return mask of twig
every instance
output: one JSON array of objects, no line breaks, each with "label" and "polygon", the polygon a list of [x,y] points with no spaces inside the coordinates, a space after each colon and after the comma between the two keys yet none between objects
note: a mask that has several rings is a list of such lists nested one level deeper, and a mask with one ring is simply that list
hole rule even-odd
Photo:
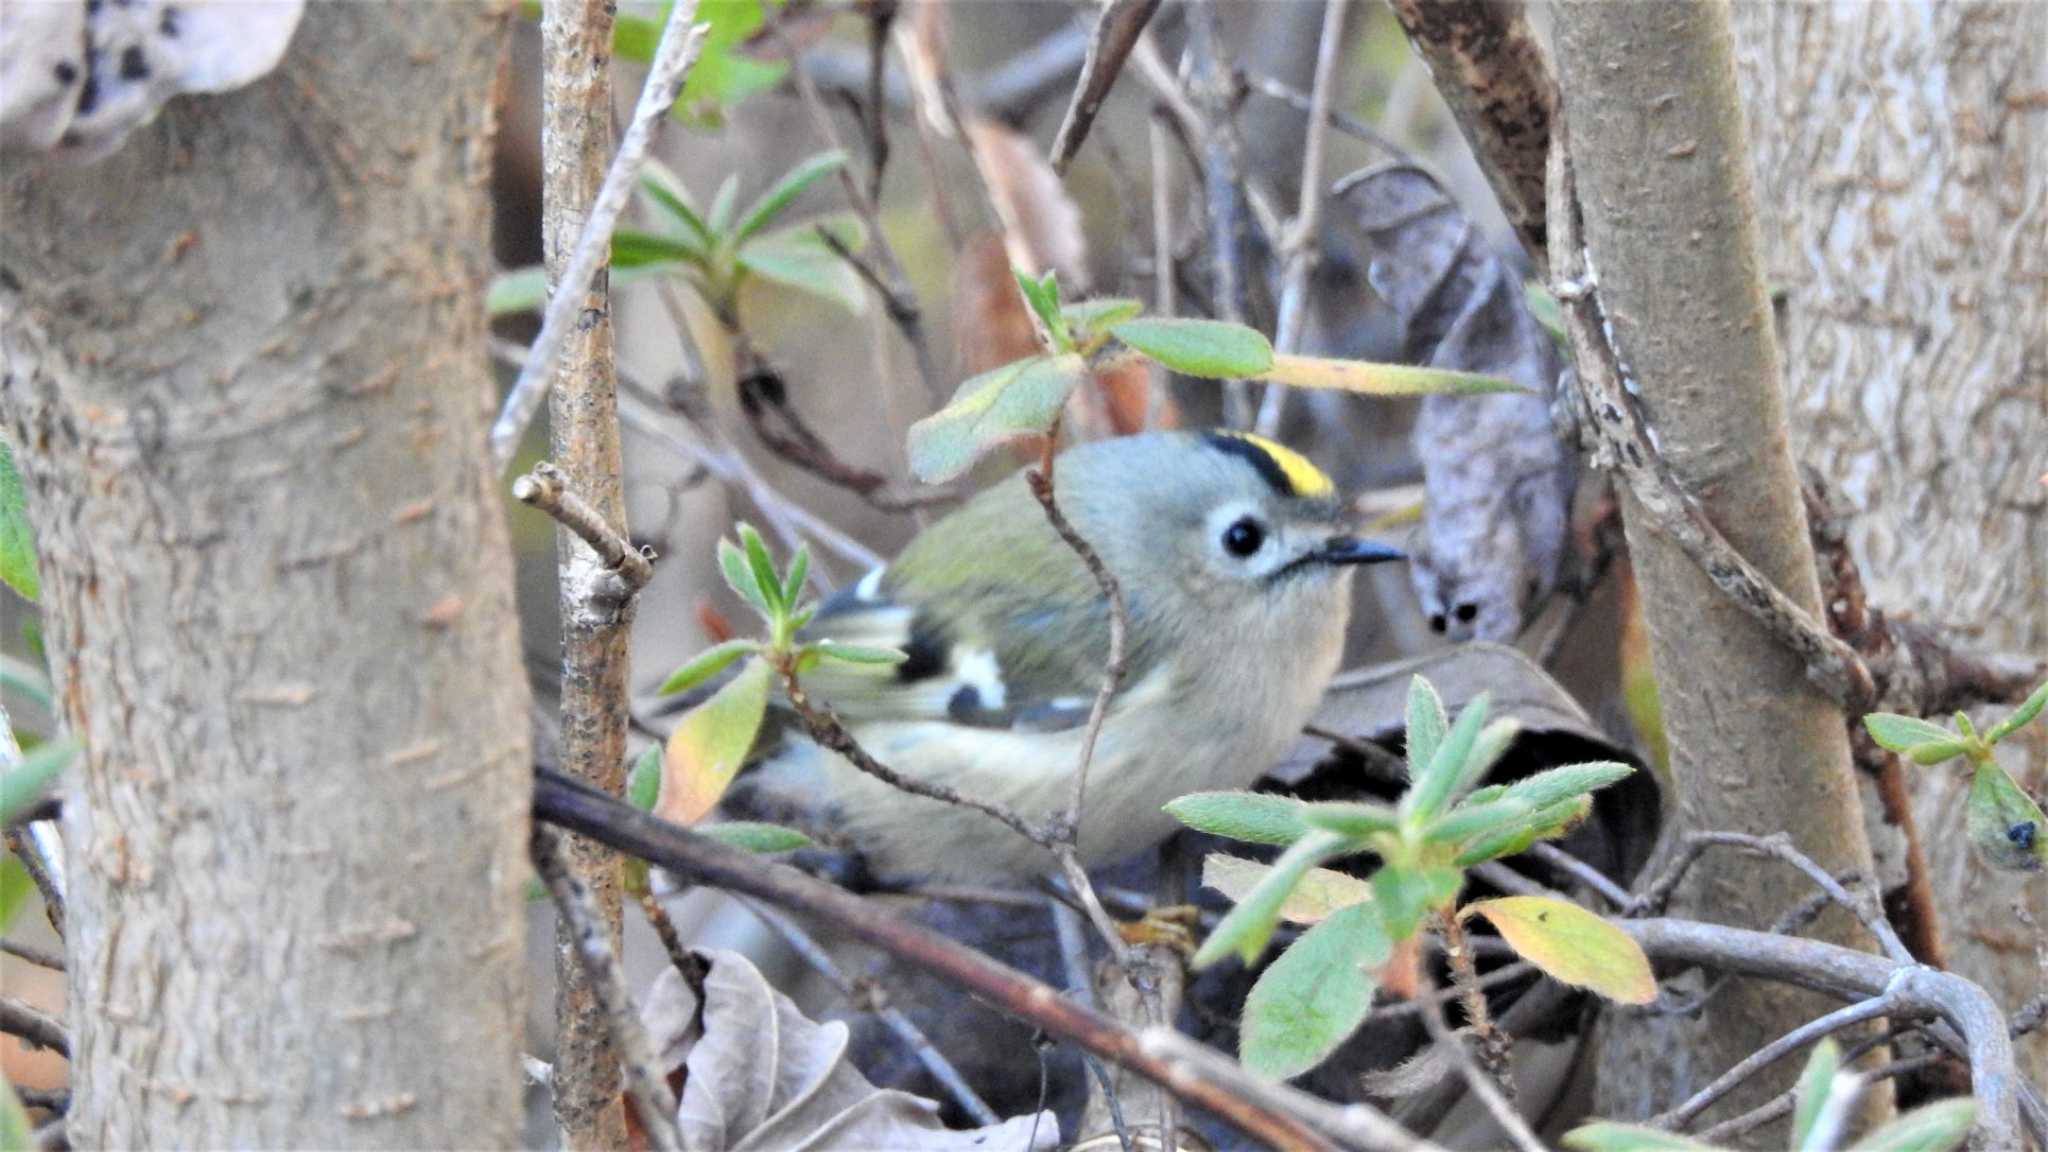
[{"label": "twig", "polygon": [[[1510,1064],[1512,1039],[1493,1024],[1484,990],[1461,922],[1453,912],[1438,917],[1446,957],[1468,1026],[1478,1046],[1480,1059],[1506,1099],[1511,1100],[1516,1095]],[[1424,1009],[1425,1023],[1433,1016],[1441,1018],[1441,1008],[1433,1003]]]},{"label": "twig", "polygon": [[886,1003],[878,989],[864,988],[846,975],[823,947],[793,921],[757,900],[743,897],[740,902],[780,937],[815,971],[843,997],[877,1016],[978,1126],[995,1126],[1001,1119],[954,1066],[903,1012]]},{"label": "twig", "polygon": [[[1242,324],[1246,311],[1242,256],[1244,224],[1242,149],[1235,122],[1235,100],[1230,72],[1221,62],[1214,0],[1188,0],[1189,32],[1187,49],[1191,63],[1190,82],[1202,121],[1196,138],[1204,142],[1203,177],[1211,247],[1212,296],[1219,319]],[[1243,380],[1225,381],[1225,410],[1229,426],[1248,429],[1254,416]]]},{"label": "twig", "polygon": [[[1323,174],[1325,146],[1343,39],[1343,26],[1349,0],[1324,0],[1323,20],[1307,118],[1297,212],[1283,233],[1280,257],[1283,268],[1283,281],[1274,342],[1276,353],[1297,352],[1306,315],[1308,283],[1320,258],[1320,220],[1326,184]],[[1254,426],[1258,434],[1270,436],[1278,431],[1288,392],[1284,384],[1265,387]]]},{"label": "twig", "polygon": [[[1734,548],[1683,486],[1657,447],[1657,440],[1635,398],[1637,386],[1613,342],[1613,329],[1599,295],[1597,273],[1578,236],[1576,204],[1564,205],[1559,242],[1565,245],[1564,254],[1582,273],[1572,282],[1553,285],[1574,348],[1581,434],[1590,439],[1593,464],[1619,473],[1646,515],[1686,553],[1720,591],[1732,598],[1780,643],[1803,660],[1808,678],[1846,707],[1860,712],[1876,695],[1870,669],[1850,646],[1832,635]],[[1575,197],[1569,162],[1565,160],[1564,187]]]},{"label": "twig", "polygon": [[1539,841],[1531,845],[1529,853],[1540,861],[1566,873],[1595,892],[1619,911],[1625,911],[1634,904],[1634,897],[1624,888],[1590,865],[1550,843]]},{"label": "twig", "polygon": [[884,176],[891,151],[889,137],[886,93],[887,65],[887,49],[890,29],[899,14],[898,0],[876,0],[865,7],[868,18],[868,86],[864,109],[866,138],[870,157],[870,171],[867,191],[870,200],[878,203],[881,197]]},{"label": "twig", "polygon": [[[1334,107],[1326,107],[1322,114],[1329,127],[1346,135],[1369,144],[1393,158],[1420,166],[1413,156],[1396,141],[1360,119]],[[1253,94],[1276,101],[1304,114],[1314,115],[1313,97],[1296,89],[1276,78],[1258,73],[1245,73],[1244,79],[1249,91]]]},{"label": "twig", "polygon": [[56,971],[65,971],[65,960],[61,955],[30,945],[0,938],[0,953],[10,954],[31,964]]},{"label": "twig", "polygon": [[[1701,1132],[1702,1139],[1717,1146],[1724,1146],[1756,1128],[1792,1113],[1797,1097],[1796,1089],[1783,1092],[1764,1104],[1748,1112],[1721,1122]],[[1889,1062],[1860,1075],[1868,1084],[1913,1073],[1937,1064],[1945,1057],[1940,1053],[1930,1052]]]},{"label": "twig", "polygon": [[1521,1152],[1545,1152],[1542,1144],[1493,1077],[1477,1063],[1464,1045],[1463,1038],[1448,1027],[1430,981],[1425,973],[1423,977],[1423,996],[1420,1018],[1433,1041],[1448,1053],[1454,1066],[1488,1114]]},{"label": "twig", "polygon": [[18,1036],[35,1046],[52,1050],[68,1058],[71,1053],[69,1034],[62,1023],[55,1017],[26,1002],[10,996],[0,995],[0,1032]]},{"label": "twig", "polygon": [[1457,120],[1509,220],[1538,267],[1546,266],[1546,166],[1557,91],[1518,0],[1391,0],[1395,15],[1429,66],[1429,72]]},{"label": "twig", "polygon": [[651,888],[640,891],[637,901],[647,922],[654,931],[672,965],[692,988],[700,988],[707,969],[689,950],[667,910]]},{"label": "twig", "polygon": [[69,1112],[71,1097],[69,1089],[62,1088],[50,1089],[16,1086],[14,1090],[24,1107],[48,1111],[61,1116]]},{"label": "twig", "polygon": [[41,897],[46,918],[60,939],[65,935],[66,916],[63,890],[51,860],[43,854],[43,846],[35,835],[36,824],[6,828],[4,839],[7,848],[22,864]]},{"label": "twig", "polygon": [[1160,6],[1160,0],[1106,0],[1089,39],[1080,77],[1051,147],[1050,162],[1054,174],[1063,178],[1137,41]]},{"label": "twig", "polygon": [[[1466,994],[1463,989],[1454,987],[1449,989],[1435,989],[1419,993],[1414,997],[1373,1009],[1371,1019],[1376,1022],[1385,1022],[1422,1012],[1427,1004],[1433,1003],[1439,1006],[1463,999]],[[1519,981],[1540,974],[1538,970],[1526,961],[1516,961],[1480,976],[1475,983],[1479,989],[1488,990]],[[1507,1031],[1504,1025],[1497,1025],[1503,1033]]]},{"label": "twig", "polygon": [[[1062,996],[1055,990],[970,948],[890,914],[784,864],[762,860],[651,816],[550,769],[536,773],[535,815],[584,834],[697,882],[760,898],[782,908],[816,918],[842,932],[965,989],[994,1006],[1168,1088],[1183,1101],[1208,1109],[1252,1137],[1282,1148],[1331,1148],[1338,1137],[1310,1117],[1322,1114],[1307,1095],[1279,1088],[1248,1096],[1239,1080],[1182,1058],[1185,1051],[1149,1032],[1141,1036]],[[1383,1139],[1343,1141],[1349,1148],[1428,1149],[1375,1113]]]},{"label": "twig", "polygon": [[574,941],[576,949],[604,1011],[624,1068],[627,1093],[651,1145],[663,1152],[680,1152],[682,1141],[677,1125],[677,1103],[658,1067],[654,1046],[636,1013],[617,954],[598,919],[588,888],[569,870],[564,860],[560,836],[553,829],[535,824],[531,844],[532,859]]},{"label": "twig", "polygon": [[606,522],[593,508],[568,488],[566,476],[552,464],[541,461],[529,473],[513,481],[512,494],[516,499],[547,514],[592,547],[607,568],[621,582],[621,599],[641,589],[653,578],[651,559],[635,548],[625,536]]},{"label": "twig", "polygon": [[1741,1061],[1676,1107],[1652,1119],[1653,1126],[1678,1130],[1752,1076],[1801,1048],[1835,1032],[1897,1013],[1899,1006],[1888,993],[1847,1006],[1795,1028]]},{"label": "twig", "polygon": [[541,329],[489,435],[492,452],[500,472],[509,468],[520,441],[547,392],[562,341],[586,305],[587,292],[597,270],[609,257],[611,236],[634,189],[657,127],[664,121],[703,42],[704,29],[694,25],[697,0],[681,0],[672,7],[631,121],[587,218],[567,268],[558,279],[544,312]]},{"label": "twig", "polygon": [[1739,833],[1706,831],[1688,834],[1666,872],[1658,878],[1635,904],[1636,909],[1662,909],[1693,862],[1709,848],[1721,847],[1781,861],[1806,875],[1830,899],[1853,914],[1878,942],[1892,960],[1908,964],[1917,962],[1885,918],[1881,903],[1872,890],[1853,895],[1840,881],[1792,844],[1788,836],[1780,833],[1762,837]]}]

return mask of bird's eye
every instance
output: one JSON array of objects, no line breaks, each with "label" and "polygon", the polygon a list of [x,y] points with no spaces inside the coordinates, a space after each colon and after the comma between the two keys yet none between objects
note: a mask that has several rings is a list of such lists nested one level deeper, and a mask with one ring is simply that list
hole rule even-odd
[{"label": "bird's eye", "polygon": [[1256,519],[1246,517],[1237,520],[1226,528],[1222,537],[1223,546],[1231,555],[1242,558],[1251,556],[1261,548],[1266,538],[1266,530]]}]

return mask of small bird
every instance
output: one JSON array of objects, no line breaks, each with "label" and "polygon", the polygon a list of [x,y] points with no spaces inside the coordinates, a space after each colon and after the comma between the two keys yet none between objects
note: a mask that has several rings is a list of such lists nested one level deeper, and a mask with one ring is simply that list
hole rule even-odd
[{"label": "small bird", "polygon": [[[1311,714],[1341,658],[1354,566],[1403,558],[1396,549],[1353,537],[1331,480],[1304,457],[1270,440],[1232,431],[1158,433],[1089,443],[1059,455],[1053,472],[1060,510],[1118,581],[1127,606],[1126,671],[1105,717],[1089,771],[1077,846],[1084,866],[1104,865],[1160,843],[1178,827],[1162,806],[1191,791],[1248,786],[1275,762]],[[1038,822],[1066,806],[1110,647],[1110,610],[1096,578],[1054,530],[1020,473],[987,489],[918,535],[894,561],[825,601],[803,637],[899,649],[909,658],[894,667],[827,663],[803,674],[805,694],[838,717],[868,753],[901,774],[940,783]],[[1042,848],[982,813],[897,790],[812,743],[791,716],[773,723],[721,807],[724,815],[795,822],[835,848],[851,849],[873,879],[1023,882],[1048,870],[1052,859]]]}]

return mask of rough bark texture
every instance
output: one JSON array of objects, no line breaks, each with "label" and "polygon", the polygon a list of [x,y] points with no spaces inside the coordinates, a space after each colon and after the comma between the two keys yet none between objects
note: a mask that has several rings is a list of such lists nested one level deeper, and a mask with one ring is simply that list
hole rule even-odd
[{"label": "rough bark texture", "polygon": [[[1614,338],[1674,471],[1733,545],[1811,614],[1818,610],[1817,578],[1789,444],[1769,307],[1760,265],[1747,150],[1723,4],[1619,4],[1582,0],[1556,8],[1558,80],[1584,215],[1584,236]],[[1831,869],[1871,869],[1842,714],[1804,678],[1799,661],[1767,635],[1627,499],[1624,506],[1630,549],[1639,576],[1672,756],[1677,828],[1789,833],[1799,846]],[[1603,1115],[1635,1115],[1683,1095],[1825,1005],[1811,996],[1762,985],[1731,987],[1694,1020],[1626,1019],[1604,1030],[1599,1109]],[[1679,914],[1741,926],[1761,927],[1808,894],[1806,882],[1781,865],[1723,855],[1710,857],[1679,894]],[[1731,1096],[1724,1108],[1744,1109],[1783,1087],[1791,1068]],[[1843,916],[1821,922],[1821,933],[1846,943],[1856,930]]]},{"label": "rough bark texture", "polygon": [[[1785,293],[1781,321],[1791,414],[1802,457],[1829,477],[1855,513],[1849,531],[1872,601],[1893,612],[1978,633],[1989,648],[2038,653],[2048,646],[2048,326],[2048,51],[2048,5],[1996,2],[1741,6],[1736,9],[1738,60],[1752,131],[1769,281]],[[2048,883],[1987,870],[1965,846],[1967,778],[1950,771],[1910,770],[1953,964],[2014,1008],[2048,981]],[[2036,735],[2005,758],[2016,777],[2040,796],[2046,744]],[[2048,1033],[2021,1042],[2022,1073],[2048,1084]]]},{"label": "rough bark texture", "polygon": [[90,746],[64,800],[70,883],[69,999],[74,1048],[71,1142],[77,1147],[510,1146],[518,1139],[524,857],[530,790],[528,730],[505,522],[483,450],[489,398],[480,295],[487,264],[492,89],[506,13],[480,4],[312,5],[279,72],[239,94],[180,102],[95,168],[10,172],[0,253],[0,417],[21,458],[42,553],[47,638],[64,719]]},{"label": "rough bark texture", "polygon": [[[614,17],[610,0],[551,0],[543,7],[543,246],[551,286],[567,268],[613,151],[610,43]],[[560,616],[564,649],[560,707],[563,766],[615,796],[623,791],[627,725],[629,604],[614,612],[594,603],[592,592],[604,568],[602,559],[574,533],[558,528]],[[550,395],[552,460],[567,478],[569,488],[622,533],[626,530],[607,269],[598,269],[579,324],[564,341]],[[557,985],[554,1103],[565,1146],[579,1149],[622,1148],[626,1140],[619,1059],[603,1011],[567,925],[558,926],[555,972]],[[618,949],[622,924],[621,873],[617,854],[579,836],[566,839],[568,865],[589,885],[614,949]]]}]

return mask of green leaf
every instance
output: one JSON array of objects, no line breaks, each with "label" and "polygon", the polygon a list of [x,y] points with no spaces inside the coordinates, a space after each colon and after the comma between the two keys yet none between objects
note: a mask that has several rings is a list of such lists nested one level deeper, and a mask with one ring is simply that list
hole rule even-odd
[{"label": "green leaf", "polygon": [[1716,1147],[1680,1135],[1651,1127],[1603,1121],[1598,1121],[1578,1127],[1564,1136],[1562,1142],[1565,1147],[1582,1152],[1717,1152]]},{"label": "green leaf", "polygon": [[758,854],[768,854],[786,852],[810,846],[814,842],[801,831],[777,824],[739,821],[722,821],[703,825],[696,830],[710,838],[732,847]]},{"label": "green leaf", "polygon": [[1199,948],[1191,964],[1196,969],[1206,968],[1233,952],[1248,964],[1257,958],[1269,941],[1288,897],[1305,873],[1342,850],[1342,839],[1328,833],[1311,831],[1282,853],[1270,872],[1245,899],[1236,904]]},{"label": "green leaf", "polygon": [[1302,811],[1301,819],[1309,826],[1335,832],[1355,840],[1376,834],[1392,833],[1399,831],[1399,817],[1395,810],[1382,805],[1360,802],[1326,801],[1308,804]]},{"label": "green leaf", "polygon": [[782,602],[787,606],[795,606],[801,602],[803,589],[808,578],[810,566],[810,555],[807,544],[799,542],[785,577],[781,592]]},{"label": "green leaf", "polygon": [[0,1149],[13,1150],[23,1150],[36,1147],[35,1133],[27,1112],[13,1088],[4,1076],[0,1074]]},{"label": "green leaf", "polygon": [[716,245],[716,238],[690,201],[686,187],[678,176],[658,161],[650,158],[646,161],[640,180],[641,191],[656,208],[680,228],[684,235],[695,242],[702,251],[708,251]]},{"label": "green leaf", "polygon": [[774,604],[759,586],[754,572],[741,548],[722,538],[717,545],[717,557],[722,575],[728,586],[753,608],[765,620],[772,620],[776,614]]},{"label": "green leaf", "polygon": [[1417,675],[1411,678],[1406,707],[1406,748],[1409,778],[1411,782],[1421,778],[1443,742],[1449,725],[1445,708],[1433,685],[1423,676]]},{"label": "green leaf", "polygon": [[860,665],[895,665],[907,661],[908,655],[904,652],[894,648],[847,644],[827,639],[819,641],[811,647],[827,658],[845,663]]},{"label": "green leaf", "polygon": [[1072,341],[1062,318],[1062,310],[1056,273],[1048,271],[1036,280],[1021,270],[1013,269],[1013,275],[1025,300],[1054,340],[1061,352],[1072,351]]},{"label": "green leaf", "polygon": [[1438,814],[1454,798],[1456,788],[1465,774],[1464,770],[1486,721],[1490,700],[1489,693],[1481,692],[1462,709],[1421,777],[1416,780],[1401,798],[1399,806],[1403,816],[1426,822]]},{"label": "green leaf", "polygon": [[1631,775],[1635,770],[1633,766],[1622,762],[1598,761],[1564,766],[1536,773],[1510,784],[1502,797],[1523,800],[1534,810],[1544,809],[1609,786]]},{"label": "green leaf", "polygon": [[1796,1083],[1791,1145],[1795,1149],[1805,1149],[1834,1084],[1835,1076],[1841,1069],[1841,1049],[1832,1038],[1823,1038],[1814,1048]]},{"label": "green leaf", "polygon": [[737,209],[738,175],[734,173],[728,176],[720,185],[715,195],[706,218],[706,225],[715,236],[725,236],[730,232]]},{"label": "green leaf", "polygon": [[821,239],[817,229],[825,227],[851,250],[858,251],[864,244],[864,235],[856,225],[849,229],[843,217],[826,217],[755,235],[739,248],[735,258],[740,267],[754,276],[825,300],[855,314],[863,314],[868,306],[868,290],[859,273]]},{"label": "green leaf", "polygon": [[846,153],[835,149],[810,157],[793,168],[751,204],[740,219],[733,233],[734,240],[743,241],[760,232],[784,212],[818,179],[843,167],[847,161]]},{"label": "green leaf", "polygon": [[1111,334],[1125,345],[1173,371],[1190,376],[1211,379],[1237,379],[1263,376],[1276,360],[1270,343],[1263,334],[1241,325],[1217,321],[1171,318],[1143,318],[1124,321],[1110,327]]},{"label": "green leaf", "polygon": [[693,824],[711,812],[745,761],[765,715],[772,674],[767,661],[749,661],[740,673],[684,716],[668,738],[656,815],[678,823]]},{"label": "green leaf", "polygon": [[1889,713],[1879,712],[1864,715],[1863,722],[1873,739],[1881,746],[1894,752],[1908,752],[1924,744],[1939,743],[1957,743],[1957,734],[1944,727],[1921,718]]},{"label": "green leaf", "polygon": [[638,756],[628,771],[626,791],[626,798],[631,805],[642,811],[652,811],[658,802],[661,779],[663,747],[657,744],[650,744]]},{"label": "green leaf", "polygon": [[1346,391],[1357,394],[1388,396],[1465,395],[1524,392],[1528,391],[1504,378],[1474,373],[1396,364],[1371,363],[1282,354],[1272,356],[1269,368],[1248,375],[1273,383],[1302,388]]},{"label": "green leaf", "polygon": [[685,264],[703,264],[706,259],[705,251],[691,241],[661,234],[621,228],[613,234],[611,245],[611,264],[617,270],[672,267]]},{"label": "green leaf", "polygon": [[11,824],[16,816],[36,803],[75,757],[80,747],[76,739],[69,736],[45,743],[26,753],[16,765],[0,774],[0,825]]},{"label": "green leaf", "polygon": [[24,863],[10,852],[0,849],[0,933],[4,933],[37,891],[33,879]]},{"label": "green leaf", "polygon": [[2015,711],[1997,723],[1985,736],[1986,742],[1995,744],[2034,719],[2048,706],[2048,681],[2044,681]]},{"label": "green leaf", "polygon": [[1516,719],[1504,717],[1493,721],[1481,729],[1453,788],[1453,796],[1462,796],[1485,777],[1520,735],[1521,725]]},{"label": "green leaf", "polygon": [[26,600],[33,602],[39,598],[40,590],[37,555],[32,528],[27,516],[24,486],[17,470],[10,445],[4,440],[0,440],[0,580]]},{"label": "green leaf", "polygon": [[1590,796],[1581,796],[1537,811],[1523,821],[1475,838],[1462,849],[1454,863],[1463,869],[1493,859],[1515,855],[1527,850],[1536,841],[1556,837],[1589,815],[1592,803]]},{"label": "green leaf", "polygon": [[1968,836],[1979,852],[1995,866],[2006,870],[2027,872],[2039,870],[2048,859],[2048,825],[2041,810],[1997,762],[1987,759],[1976,767],[1967,804],[1966,825]]},{"label": "green leaf", "polygon": [[1390,959],[1391,945],[1374,906],[1367,902],[1342,908],[1308,930],[1261,974],[1244,1003],[1239,1057],[1252,1073],[1277,1081],[1297,1076],[1320,1064],[1359,1027],[1370,1011],[1377,983],[1372,973]]},{"label": "green leaf", "polygon": [[1510,896],[1468,904],[1459,915],[1483,915],[1519,955],[1558,982],[1588,989],[1608,999],[1627,1004],[1644,1005],[1655,1001],[1657,989],[1647,956],[1630,936],[1604,919],[1572,902],[1539,896]]},{"label": "green leaf", "polygon": [[1515,797],[1505,797],[1488,802],[1461,804],[1426,826],[1423,833],[1424,840],[1431,843],[1460,843],[1507,827],[1519,827],[1535,811],[1528,802]]},{"label": "green leaf", "polygon": [[1850,1147],[1849,1152],[1948,1152],[1963,1147],[1975,1122],[1978,1108],[1975,1099],[1965,1097],[1940,1101],[1914,1110],[1881,1127]]},{"label": "green leaf", "polygon": [[[1281,906],[1280,919],[1301,923],[1317,923],[1336,910],[1373,899],[1370,884],[1358,878],[1326,868],[1313,868],[1305,873]],[[1221,853],[1212,853],[1204,858],[1202,884],[1221,893],[1237,904],[1250,895],[1272,870],[1271,865]]]},{"label": "green leaf", "polygon": [[736,530],[757,586],[769,600],[777,616],[785,614],[788,606],[782,595],[782,579],[775,566],[762,537],[750,524],[743,521],[737,524]]},{"label": "green leaf", "polygon": [[664,4],[660,19],[652,19],[621,12],[615,17],[612,49],[615,56],[640,63],[651,62],[658,47],[661,34],[666,21],[668,6]]},{"label": "green leaf", "polygon": [[1144,305],[1140,301],[1126,298],[1106,297],[1063,305],[1058,314],[1069,331],[1082,340],[1101,334],[1112,326],[1134,318],[1142,313]]},{"label": "green leaf", "polygon": [[912,473],[927,483],[941,483],[962,475],[985,455],[1000,445],[1046,433],[1070,394],[1087,373],[1086,363],[1080,355],[1068,353],[1055,356],[1038,356],[1006,364],[965,381],[944,408],[914,424],[909,431],[908,452]]},{"label": "green leaf", "polygon": [[1390,938],[1397,942],[1415,935],[1426,913],[1446,908],[1462,886],[1464,876],[1457,869],[1440,867],[1415,867],[1388,865],[1375,872],[1371,879],[1375,902],[1380,909],[1383,924]]},{"label": "green leaf", "polygon": [[668,695],[686,691],[705,682],[738,660],[758,650],[758,642],[746,639],[734,639],[720,643],[702,651],[670,675],[657,690],[658,695]]},{"label": "green leaf", "polygon": [[[536,265],[506,271],[494,277],[486,290],[486,313],[492,317],[537,311],[544,307],[548,296],[545,269]],[[632,284],[668,275],[675,268],[671,263],[614,268],[609,284],[614,291]]]},{"label": "green leaf", "polygon": [[1165,805],[1165,811],[1183,824],[1198,831],[1244,842],[1284,846],[1293,844],[1310,830],[1305,818],[1307,803],[1290,797],[1241,791],[1196,792],[1178,798]]}]

